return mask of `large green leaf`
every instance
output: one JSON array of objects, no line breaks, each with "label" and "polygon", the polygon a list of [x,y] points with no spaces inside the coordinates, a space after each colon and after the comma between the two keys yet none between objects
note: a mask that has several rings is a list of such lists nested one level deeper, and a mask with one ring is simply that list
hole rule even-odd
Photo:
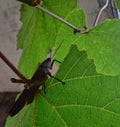
[{"label": "large green leaf", "polygon": [[[61,23],[57,20],[40,11],[39,9],[31,7],[27,5],[22,5],[21,12],[21,19],[23,23],[23,24],[18,35],[18,48],[22,48],[23,50],[19,65],[19,69],[28,77],[30,77],[33,73],[38,63],[39,62],[43,61],[46,57],[50,50],[50,48],[54,47],[55,45],[55,39],[59,30]],[[45,8],[47,8],[53,12],[54,12],[64,18],[71,14],[71,13],[76,12],[81,13],[77,16],[81,16],[80,19],[80,20],[76,26],[81,27],[85,26],[85,18],[83,10],[77,10],[75,9],[77,5],[76,0],[68,1],[70,0],[63,1],[59,1],[59,2],[55,0],[53,1],[49,1],[45,0],[44,3]],[[74,18],[75,16],[73,14],[73,18],[72,22],[74,23]],[[70,27],[72,34],[73,32],[73,31]],[[63,39],[58,42],[60,43]],[[55,46],[58,47],[59,44]],[[82,24],[79,23],[81,22]],[[67,9],[66,7],[67,5]]]},{"label": "large green leaf", "polygon": [[72,46],[72,47],[69,53],[62,64],[56,76],[65,81],[65,86],[55,80],[51,79],[47,81],[47,85],[46,94],[43,93],[38,96],[32,104],[24,107],[23,110],[14,117],[9,117],[7,121],[6,127],[26,127],[24,126],[31,127],[86,127],[119,127],[120,123],[120,108],[119,110],[120,104],[120,76],[111,76],[101,75],[96,72],[96,68],[93,61],[88,58],[86,51],[79,51],[76,46]]},{"label": "large green leaf", "polygon": [[[60,29],[56,39],[56,43],[60,42],[61,39],[64,39],[64,42],[61,47],[58,53],[58,55],[56,55],[56,59],[58,56],[60,60],[64,59],[64,57],[68,52],[71,44],[76,44],[79,48],[80,49],[86,49],[90,58],[94,59],[97,69],[97,71],[101,73],[114,75],[119,74],[120,74],[120,66],[119,68],[120,62],[120,54],[119,56],[120,48],[120,30],[119,32],[120,26],[120,20],[114,19],[116,20],[108,20],[101,24],[89,30],[88,33],[81,35],[76,35],[72,34],[70,29],[68,28],[63,24],[62,23],[61,29]],[[76,24],[79,22],[78,17],[76,17],[76,20],[74,20]],[[71,20],[72,21],[71,17],[70,15],[67,19]],[[63,52],[64,48],[66,50]]]},{"label": "large green leaf", "polygon": [[[62,40],[64,42],[63,43],[59,51],[56,55],[56,58],[58,58],[62,61],[68,52],[71,45],[72,44],[77,44],[80,50],[81,49],[86,49],[90,58],[94,59],[97,69],[98,72],[101,73],[115,75],[120,74],[120,67],[119,69],[120,61],[120,55],[118,55],[120,50],[120,46],[119,42],[120,38],[120,31],[119,33],[120,25],[120,20],[108,20],[101,24],[89,30],[88,33],[81,35],[82,34],[78,35],[73,34],[73,30],[64,24],[60,25],[59,21],[55,20],[49,16],[45,14],[44,14],[35,8],[26,7],[22,9],[22,11],[23,26],[21,30],[18,37],[19,43],[19,44],[24,47],[23,53],[20,62],[20,67],[19,67],[26,76],[30,77],[38,63],[38,62],[43,60],[46,56],[49,51],[50,48],[54,47],[58,47],[58,46]],[[44,2],[44,6],[50,10],[51,10],[57,14],[64,17],[67,20],[76,26],[80,27],[78,28],[82,28],[87,25],[86,24],[85,17],[83,10],[79,9],[73,9],[76,7],[72,5],[73,1],[70,2],[70,6],[68,11],[64,6],[64,5],[68,5],[69,1],[64,2],[64,4],[61,2],[50,1],[48,2]],[[31,67],[31,72],[27,70]],[[26,17],[29,13],[30,17]],[[30,21],[31,14],[33,14],[31,19]],[[24,42],[21,45],[20,42]],[[64,8],[65,10],[66,13],[64,13]],[[60,12],[60,8],[62,8],[61,10]],[[75,3],[73,5],[75,5],[76,1]]]},{"label": "large green leaf", "polygon": [[[21,8],[21,20],[23,24],[18,35],[18,48],[24,48],[27,43],[28,45],[38,38],[40,42],[41,36],[40,38],[41,34],[40,33],[43,33],[44,36],[48,38],[50,39],[48,40],[54,41],[54,39],[53,39],[55,36],[57,31],[60,24],[59,21],[58,21],[53,18],[52,18],[46,14],[41,12],[40,10],[34,7],[27,6],[26,4],[23,4]],[[53,0],[52,1],[44,0],[43,5],[47,9],[48,9],[54,13],[64,18],[69,12],[76,8],[77,4],[77,0],[68,1],[70,0],[63,1],[59,1]],[[37,34],[38,32],[38,35],[35,34]],[[66,7],[67,5],[67,9]],[[52,41],[51,43],[53,43]],[[59,25],[58,24],[59,22]]]}]

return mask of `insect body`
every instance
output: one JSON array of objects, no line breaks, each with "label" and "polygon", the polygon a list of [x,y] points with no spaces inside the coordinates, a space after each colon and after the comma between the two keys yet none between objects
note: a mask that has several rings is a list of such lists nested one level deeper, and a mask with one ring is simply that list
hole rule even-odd
[{"label": "insect body", "polygon": [[[52,60],[50,57],[48,58],[40,64],[38,68],[30,80],[28,80],[28,82],[25,86],[24,90],[23,91],[15,103],[10,111],[10,116],[14,116],[15,115],[23,108],[25,104],[29,104],[32,103],[36,94],[39,89],[40,86],[43,86],[44,92],[45,94],[45,82],[48,78],[49,77],[53,78],[57,80],[63,84],[65,83],[61,80],[51,75],[50,71],[48,70],[52,69],[54,62],[55,61],[60,62],[56,60]],[[12,78],[11,81],[15,83],[21,82],[19,83],[25,83],[24,81]]]}]

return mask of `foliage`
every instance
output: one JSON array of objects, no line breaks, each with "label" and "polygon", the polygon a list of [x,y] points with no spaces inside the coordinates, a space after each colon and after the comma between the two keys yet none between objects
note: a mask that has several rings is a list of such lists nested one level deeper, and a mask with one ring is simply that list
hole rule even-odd
[{"label": "foliage", "polygon": [[[26,127],[24,126],[33,127],[75,127],[73,126],[80,127],[78,126],[85,127],[119,127],[120,123],[120,109],[118,108],[120,105],[120,76],[118,76],[120,73],[120,57],[119,53],[120,49],[120,31],[119,33],[120,25],[120,20],[115,19],[113,20],[107,20],[103,23],[95,27],[90,29],[86,34],[81,34],[77,35],[73,34],[72,29],[37,9],[24,4],[23,3],[21,10],[21,20],[23,24],[20,31],[18,35],[18,48],[21,48],[23,50],[19,65],[19,69],[28,77],[31,77],[34,72],[37,65],[44,60],[49,52],[50,48],[57,48],[62,41],[62,44],[55,54],[55,59],[63,61],[56,75],[59,79],[63,79],[65,81],[65,85],[62,84],[50,78],[46,83],[47,85],[46,94],[42,93],[35,99],[33,103],[24,107],[23,110],[14,117],[8,117],[6,127],[12,126],[15,127]],[[84,11],[81,9],[76,8],[77,4],[77,0],[68,0],[64,1],[54,0],[44,0],[43,6],[49,10],[64,18],[76,26],[80,28],[86,26],[86,21]]]}]

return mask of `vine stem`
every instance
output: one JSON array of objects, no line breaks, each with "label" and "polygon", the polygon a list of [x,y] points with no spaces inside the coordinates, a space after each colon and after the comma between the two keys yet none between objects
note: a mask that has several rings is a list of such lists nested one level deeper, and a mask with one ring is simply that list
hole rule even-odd
[{"label": "vine stem", "polygon": [[74,30],[74,33],[81,33],[81,30],[69,22],[65,20],[59,16],[53,13],[39,5],[37,5],[36,8],[37,8],[51,16],[57,19],[70,27]]},{"label": "vine stem", "polygon": [[14,66],[7,58],[0,50],[0,58],[11,68],[13,72],[15,72],[18,76],[19,77],[26,83],[28,83],[28,79]]},{"label": "vine stem", "polygon": [[104,6],[100,9],[97,15],[93,24],[93,26],[96,26],[97,25],[101,15],[104,10],[105,9],[106,9],[109,3],[109,0],[106,0],[106,2]]}]

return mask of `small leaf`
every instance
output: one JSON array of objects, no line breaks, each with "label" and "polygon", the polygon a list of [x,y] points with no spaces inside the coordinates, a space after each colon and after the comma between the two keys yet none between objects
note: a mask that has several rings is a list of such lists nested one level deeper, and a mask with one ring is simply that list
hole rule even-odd
[{"label": "small leaf", "polygon": [[59,127],[88,127],[86,126],[92,127],[96,126],[97,127],[119,127],[120,123],[120,111],[118,107],[120,107],[120,76],[111,76],[101,75],[96,72],[96,69],[93,61],[88,58],[86,51],[79,51],[76,46],[72,46],[71,50],[66,57],[58,72],[56,76],[57,77],[65,81],[65,85],[63,85],[59,82],[57,82],[52,79],[47,81],[47,85],[46,94],[43,93],[39,95],[31,105],[25,106],[23,110],[14,117],[13,118],[9,117],[7,121],[6,127],[12,126],[17,127],[23,127],[27,126],[32,127]]}]

